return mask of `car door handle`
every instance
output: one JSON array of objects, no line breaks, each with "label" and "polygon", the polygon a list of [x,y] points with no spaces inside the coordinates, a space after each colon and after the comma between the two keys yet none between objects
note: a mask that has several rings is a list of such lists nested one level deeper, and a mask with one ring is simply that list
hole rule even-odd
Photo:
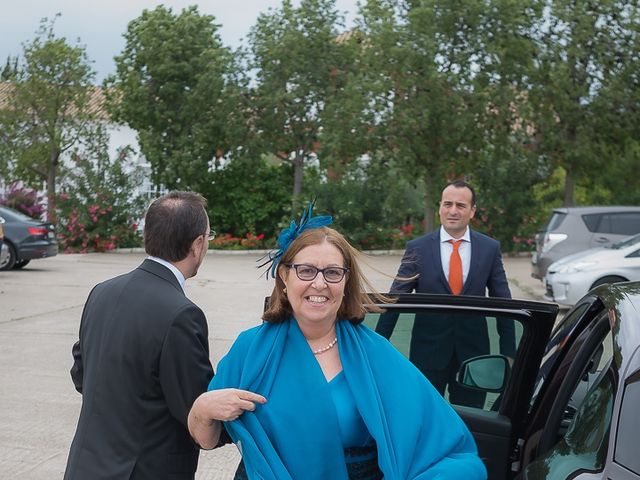
[{"label": "car door handle", "polygon": [[609,243],[610,241],[610,239],[606,237],[599,237],[594,240],[597,243]]}]

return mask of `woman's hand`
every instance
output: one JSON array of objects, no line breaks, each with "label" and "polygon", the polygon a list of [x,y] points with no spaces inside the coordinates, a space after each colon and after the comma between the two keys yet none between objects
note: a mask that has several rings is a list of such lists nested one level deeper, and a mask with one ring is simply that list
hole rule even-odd
[{"label": "woman's hand", "polygon": [[193,439],[204,449],[212,449],[217,445],[222,428],[221,421],[231,421],[236,419],[246,411],[254,411],[257,404],[263,404],[267,402],[265,397],[249,391],[231,388],[209,391],[201,394],[195,401],[188,415],[188,428]]}]

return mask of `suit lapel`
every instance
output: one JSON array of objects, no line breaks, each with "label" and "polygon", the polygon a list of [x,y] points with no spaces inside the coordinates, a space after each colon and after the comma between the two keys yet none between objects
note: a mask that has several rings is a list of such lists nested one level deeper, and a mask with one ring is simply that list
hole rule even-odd
[{"label": "suit lapel", "polygon": [[470,279],[471,280],[476,273],[480,267],[479,265],[480,257],[480,252],[478,252],[478,245],[476,233],[470,229],[470,241],[471,247],[470,266],[468,274],[463,286],[461,294],[465,295],[468,288],[471,283]]},{"label": "suit lapel", "polygon": [[438,277],[442,284],[445,291],[449,293],[452,293],[445,273],[442,266],[441,247],[440,229],[436,230],[430,238],[431,246],[430,250],[431,256],[431,262],[429,263],[425,262],[424,265],[427,266],[430,264],[435,265],[439,273]]},{"label": "suit lapel", "polygon": [[159,277],[168,282],[175,288],[180,292],[184,294],[184,292],[178,280],[174,274],[166,267],[155,261],[149,259],[145,259],[144,261],[138,268]]}]

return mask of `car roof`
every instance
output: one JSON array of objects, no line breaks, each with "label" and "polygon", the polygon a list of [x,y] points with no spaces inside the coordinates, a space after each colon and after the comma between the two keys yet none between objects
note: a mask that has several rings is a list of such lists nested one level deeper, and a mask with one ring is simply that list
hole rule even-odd
[{"label": "car roof", "polygon": [[640,212],[640,206],[581,206],[579,207],[562,207],[554,208],[553,212],[569,214],[569,213],[582,214],[599,213],[622,212]]}]

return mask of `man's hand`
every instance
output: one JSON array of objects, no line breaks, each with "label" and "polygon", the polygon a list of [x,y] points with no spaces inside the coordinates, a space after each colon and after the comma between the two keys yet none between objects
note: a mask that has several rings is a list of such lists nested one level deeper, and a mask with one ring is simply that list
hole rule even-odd
[{"label": "man's hand", "polygon": [[254,411],[257,404],[264,404],[267,400],[262,396],[248,391],[237,389],[221,389],[206,392],[200,395],[195,401],[188,415],[188,425],[189,431],[194,440],[204,449],[212,449],[217,445],[222,428],[221,421],[231,421],[236,419],[246,411]]}]

